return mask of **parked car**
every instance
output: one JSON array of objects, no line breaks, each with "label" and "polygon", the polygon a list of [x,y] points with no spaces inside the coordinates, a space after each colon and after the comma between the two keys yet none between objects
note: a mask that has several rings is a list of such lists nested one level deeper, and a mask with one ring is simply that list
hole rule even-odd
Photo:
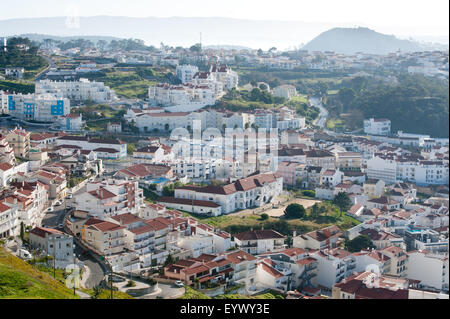
[{"label": "parked car", "polygon": [[69,193],[66,198],[69,199],[70,199],[74,196],[70,193]]},{"label": "parked car", "polygon": [[53,212],[54,210],[54,208],[53,207],[49,207],[47,210],[47,212]]},{"label": "parked car", "polygon": [[64,227],[64,225],[62,223],[58,225],[58,228],[63,229]]},{"label": "parked car", "polygon": [[20,258],[24,260],[28,260],[32,259],[31,253],[24,249],[19,249],[18,256]]},{"label": "parked car", "polygon": [[179,280],[174,283],[175,285],[176,286],[182,288],[180,287],[184,287],[184,283],[181,281]]},{"label": "parked car", "polygon": [[56,206],[60,206],[62,203],[59,201],[58,200],[55,204]]}]

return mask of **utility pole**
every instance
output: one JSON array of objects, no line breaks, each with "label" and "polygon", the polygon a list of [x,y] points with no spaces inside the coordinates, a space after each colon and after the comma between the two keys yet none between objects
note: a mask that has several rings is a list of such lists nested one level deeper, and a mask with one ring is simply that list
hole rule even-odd
[{"label": "utility pole", "polygon": [[56,248],[55,235],[53,235],[53,250],[54,254],[53,259],[53,271],[54,277],[56,280]]}]

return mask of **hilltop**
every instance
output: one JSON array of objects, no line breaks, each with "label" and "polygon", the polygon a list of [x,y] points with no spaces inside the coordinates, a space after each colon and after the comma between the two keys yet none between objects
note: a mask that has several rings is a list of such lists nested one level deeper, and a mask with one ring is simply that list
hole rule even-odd
[{"label": "hilltop", "polygon": [[333,51],[337,53],[348,54],[353,54],[360,52],[375,54],[386,54],[400,50],[406,52],[422,51],[427,48],[420,44],[420,43],[408,40],[401,40],[392,35],[383,34],[367,28],[357,27],[359,28],[334,28],[322,33],[305,45],[302,49],[310,51]]}]

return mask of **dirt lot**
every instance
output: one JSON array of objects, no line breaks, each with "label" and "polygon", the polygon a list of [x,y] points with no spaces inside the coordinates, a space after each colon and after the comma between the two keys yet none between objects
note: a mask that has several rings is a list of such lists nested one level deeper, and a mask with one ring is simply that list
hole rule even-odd
[{"label": "dirt lot", "polygon": [[250,215],[254,213],[260,214],[265,213],[272,217],[279,217],[284,215],[284,211],[289,204],[297,203],[303,205],[306,209],[312,206],[316,203],[320,203],[322,201],[318,200],[308,199],[295,198],[278,206],[276,209],[271,207],[272,204],[266,205],[262,207],[254,209],[248,209],[231,215],[239,216],[243,216]]}]

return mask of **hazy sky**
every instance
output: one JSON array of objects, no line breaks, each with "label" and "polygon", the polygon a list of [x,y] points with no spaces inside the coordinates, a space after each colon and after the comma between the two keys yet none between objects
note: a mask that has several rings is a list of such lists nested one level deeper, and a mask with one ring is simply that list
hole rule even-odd
[{"label": "hazy sky", "polygon": [[449,36],[449,0],[294,0],[167,0],[29,0],[1,0],[3,10],[0,10],[0,19],[35,17],[64,16],[75,13],[80,16],[108,15],[138,17],[171,17],[175,16],[190,17],[227,17],[247,19],[270,20],[283,20],[313,22],[327,22],[339,24],[353,24],[373,28],[380,32],[402,35],[412,35]]}]

